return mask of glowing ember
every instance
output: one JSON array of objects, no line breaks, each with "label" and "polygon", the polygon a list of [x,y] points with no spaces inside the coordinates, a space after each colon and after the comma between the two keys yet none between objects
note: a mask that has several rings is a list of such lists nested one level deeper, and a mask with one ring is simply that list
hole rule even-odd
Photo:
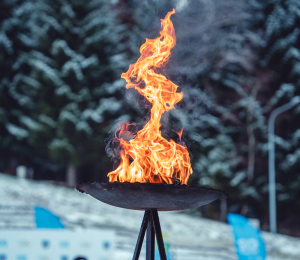
[{"label": "glowing ember", "polygon": [[[148,38],[140,49],[141,56],[135,64],[130,65],[129,70],[121,75],[127,82],[126,88],[134,88],[152,104],[151,117],[149,121],[142,130],[138,131],[134,138],[129,141],[124,139],[120,136],[128,136],[130,123],[123,123],[116,133],[115,138],[119,140],[122,149],[121,154],[121,161],[118,168],[108,174],[110,182],[118,181],[123,182],[141,182],[164,183],[171,184],[176,180],[182,184],[187,184],[188,179],[192,171],[189,154],[185,146],[176,143],[172,140],[168,141],[161,136],[160,125],[161,117],[163,113],[174,109],[174,105],[180,101],[183,97],[183,93],[176,93],[178,86],[162,75],[154,72],[153,68],[163,67],[168,62],[171,50],[176,45],[175,31],[170,16],[176,12],[173,8],[173,11],[168,13],[165,18],[161,20],[162,29],[158,38],[152,40]],[[183,128],[178,134],[181,140]]]}]

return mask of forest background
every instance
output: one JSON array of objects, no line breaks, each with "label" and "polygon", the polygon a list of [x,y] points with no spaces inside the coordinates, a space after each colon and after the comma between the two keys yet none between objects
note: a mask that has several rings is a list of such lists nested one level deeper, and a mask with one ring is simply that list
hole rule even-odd
[{"label": "forest background", "polygon": [[[87,181],[107,181],[106,175],[117,165],[107,155],[106,140],[120,121],[144,122],[149,114],[149,104],[134,91],[125,90],[125,82],[119,77],[139,56],[139,48],[147,38],[156,38],[160,29],[160,19],[175,7],[177,13],[172,16],[177,39],[171,58],[163,73],[181,88],[185,96],[177,107],[163,118],[162,130],[165,136],[177,140],[176,131],[184,127],[183,137],[191,154],[193,171],[189,185],[200,185],[228,191],[230,197],[225,201],[190,213],[224,221],[227,212],[233,212],[260,219],[262,229],[268,230],[268,166],[267,123],[271,112],[300,94],[300,0],[213,0],[181,1],[90,0],[1,0],[0,5],[0,172],[14,175],[18,165],[25,165],[33,174],[33,179],[40,180],[66,181],[70,185]],[[300,104],[291,110],[279,116],[276,121],[276,166],[278,221],[279,232],[300,237]]]}]

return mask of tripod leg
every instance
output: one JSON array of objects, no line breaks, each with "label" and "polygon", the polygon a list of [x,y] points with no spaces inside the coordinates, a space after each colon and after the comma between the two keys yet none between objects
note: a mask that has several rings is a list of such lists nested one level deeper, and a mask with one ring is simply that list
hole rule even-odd
[{"label": "tripod leg", "polygon": [[150,212],[150,214],[147,227],[146,238],[146,260],[154,260],[154,256],[155,242],[155,235],[154,231],[153,222],[152,214]]},{"label": "tripod leg", "polygon": [[145,234],[147,226],[147,224],[149,221],[149,217],[151,213],[150,210],[146,210],[144,216],[141,227],[137,241],[137,242],[134,253],[133,258],[133,260],[138,260],[139,258],[140,253],[143,242],[143,241]]},{"label": "tripod leg", "polygon": [[156,234],[156,238],[158,246],[159,253],[160,255],[160,259],[163,260],[167,260],[164,244],[162,235],[161,230],[158,214],[156,209],[151,209],[152,216],[153,220],[154,228]]}]

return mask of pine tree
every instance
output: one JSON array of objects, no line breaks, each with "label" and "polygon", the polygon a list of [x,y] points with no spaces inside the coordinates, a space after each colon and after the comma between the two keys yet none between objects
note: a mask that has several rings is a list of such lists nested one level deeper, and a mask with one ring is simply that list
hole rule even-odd
[{"label": "pine tree", "polygon": [[[23,96],[29,107],[29,116],[25,116],[23,107],[14,126],[23,129],[23,138],[26,142],[23,147],[30,147],[37,156],[29,161],[38,165],[42,168],[48,167],[53,171],[69,164],[71,171],[75,167],[84,174],[81,180],[91,180],[100,179],[106,175],[109,159],[105,156],[104,140],[112,124],[121,117],[126,115],[126,110],[122,105],[122,89],[123,83],[118,77],[123,70],[126,58],[125,47],[122,43],[126,31],[123,25],[119,24],[117,14],[111,5],[105,1],[100,0],[88,1],[69,1],[59,0],[48,2],[33,0],[20,4],[15,10],[14,20],[18,17],[20,43],[28,47],[25,52],[20,49],[13,67],[17,69],[24,68],[25,73],[15,77],[14,85],[27,91]],[[10,138],[13,130],[11,120],[6,120],[5,127],[11,131],[3,134],[4,138]],[[13,89],[12,83],[8,82],[7,88]],[[21,97],[15,96],[15,100],[20,102]],[[5,106],[5,114],[9,113]],[[40,175],[43,169],[39,169]]]},{"label": "pine tree", "polygon": [[0,161],[0,171],[4,171],[8,173],[13,174],[18,163],[25,163],[27,158],[32,158],[33,150],[28,144],[29,131],[26,126],[34,128],[39,127],[27,117],[32,109],[33,103],[32,97],[34,89],[31,90],[22,84],[22,81],[31,81],[26,75],[28,68],[25,66],[19,66],[18,60],[22,54],[30,50],[35,43],[27,40],[27,30],[23,26],[22,21],[19,16],[20,14],[17,7],[25,3],[22,1],[5,1],[0,2],[1,17],[0,26],[0,102],[0,152],[1,156]]},{"label": "pine tree", "polygon": [[[238,27],[234,26],[236,21],[224,28],[221,40],[210,49],[214,55],[197,74],[200,85],[204,87],[212,101],[212,112],[199,118],[204,118],[203,125],[199,124],[198,131],[200,140],[198,150],[201,155],[197,165],[203,173],[195,180],[225,189],[231,194],[229,209],[239,213],[244,211],[246,205],[248,209],[247,217],[260,217],[263,223],[267,222],[268,210],[268,176],[267,123],[269,115],[273,109],[290,101],[292,97],[299,95],[299,71],[298,67],[299,54],[299,1],[257,1],[248,6],[249,10],[241,20]],[[287,227],[295,224],[298,214],[294,206],[298,196],[299,181],[297,176],[299,169],[298,151],[299,123],[296,119],[299,112],[299,106],[277,119],[276,138],[277,182],[279,222]],[[226,147],[218,143],[219,137],[223,137]],[[208,139],[208,149],[203,149]],[[187,125],[192,126],[189,120]],[[294,234],[299,231],[293,230]],[[194,94],[189,97],[198,95]]]},{"label": "pine tree", "polygon": [[[262,14],[256,22],[256,26],[263,29],[265,33],[265,47],[262,52],[262,64],[273,71],[274,78],[268,92],[269,99],[264,108],[265,113],[269,115],[272,110],[288,102],[295,96],[300,96],[300,33],[299,29],[300,21],[300,2],[295,0],[286,0],[257,2]],[[299,189],[300,185],[299,172],[300,171],[299,134],[300,123],[298,119],[300,112],[300,104],[293,109],[279,116],[276,120],[275,130],[276,138],[276,170],[278,219],[279,227],[285,228],[289,229],[290,234],[299,235],[300,228],[299,223],[299,212],[296,205],[299,203]],[[267,190],[266,186],[263,190]]]},{"label": "pine tree", "polygon": [[[230,193],[229,210],[240,213],[244,204],[250,209],[247,213],[259,216],[258,204],[263,200],[261,193],[257,192],[255,182],[259,180],[260,174],[257,170],[257,146],[260,141],[265,141],[266,134],[265,119],[259,99],[261,89],[267,86],[270,77],[268,71],[262,70],[259,61],[258,50],[262,47],[263,41],[257,32],[251,30],[252,9],[245,2],[227,1],[226,3],[216,2],[202,9],[204,20],[201,26],[189,26],[199,29],[192,34],[189,30],[182,30],[186,36],[182,45],[185,50],[180,57],[185,67],[189,64],[195,64],[190,71],[186,71],[182,68],[186,75],[190,78],[194,85],[187,95],[188,112],[189,116],[186,124],[188,139],[195,142],[191,147],[194,156],[195,172],[195,178],[193,182],[226,190]],[[191,6],[186,11],[186,16],[191,18],[198,8]],[[211,110],[203,114],[203,104],[208,104]],[[194,44],[188,44],[192,39]],[[208,96],[211,102],[206,102]],[[204,47],[197,50],[199,45]],[[185,107],[182,112],[186,114]]]}]

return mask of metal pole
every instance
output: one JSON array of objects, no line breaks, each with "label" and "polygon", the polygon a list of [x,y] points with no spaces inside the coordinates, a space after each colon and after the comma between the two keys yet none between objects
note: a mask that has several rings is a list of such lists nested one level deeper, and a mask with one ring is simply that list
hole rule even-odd
[{"label": "metal pole", "polygon": [[147,227],[146,236],[146,260],[154,260],[155,248],[155,233],[153,223],[152,213],[150,213]]},{"label": "metal pole", "polygon": [[149,219],[150,217],[151,211],[149,210],[145,210],[145,212],[141,227],[138,237],[137,242],[134,253],[133,260],[138,260],[141,250],[145,234],[148,224]]},{"label": "metal pole", "polygon": [[268,123],[268,146],[269,168],[269,210],[270,226],[270,230],[273,234],[277,232],[277,228],[276,205],[276,195],[275,160],[275,133],[274,135],[275,121],[276,117],[282,113],[292,108],[296,105],[300,103],[300,96],[296,96],[288,103],[275,109],[274,109],[270,115]]},{"label": "metal pole", "polygon": [[159,219],[157,211],[157,209],[151,209],[152,216],[153,220],[154,229],[155,231],[158,248],[159,253],[160,257],[161,260],[167,260],[164,244],[161,229]]}]

